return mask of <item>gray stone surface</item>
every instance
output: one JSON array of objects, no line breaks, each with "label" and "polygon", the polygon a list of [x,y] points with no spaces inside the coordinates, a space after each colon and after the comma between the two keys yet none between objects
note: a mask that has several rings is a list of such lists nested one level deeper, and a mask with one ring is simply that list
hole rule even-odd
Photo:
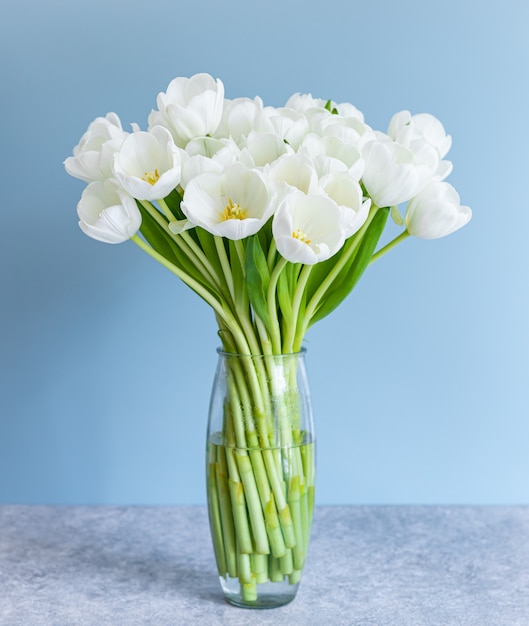
[{"label": "gray stone surface", "polygon": [[0,506],[0,624],[9,626],[118,625],[217,625],[336,626],[347,625],[370,626],[525,626],[529,625],[529,507],[374,506],[323,507],[317,508],[307,566],[296,601],[283,608],[257,611],[232,607],[223,601],[215,571],[205,509],[201,507],[94,507]]}]

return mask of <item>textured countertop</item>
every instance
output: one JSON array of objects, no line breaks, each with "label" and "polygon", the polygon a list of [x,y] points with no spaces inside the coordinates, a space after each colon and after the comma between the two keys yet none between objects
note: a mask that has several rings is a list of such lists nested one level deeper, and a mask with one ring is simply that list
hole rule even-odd
[{"label": "textured countertop", "polygon": [[207,513],[204,507],[128,507],[18,506],[0,505],[0,624],[9,626],[124,625],[213,625],[391,626],[529,626],[529,507],[371,506],[317,507],[307,565],[296,600],[283,608],[256,611],[232,607],[223,600],[217,578],[207,522]]}]

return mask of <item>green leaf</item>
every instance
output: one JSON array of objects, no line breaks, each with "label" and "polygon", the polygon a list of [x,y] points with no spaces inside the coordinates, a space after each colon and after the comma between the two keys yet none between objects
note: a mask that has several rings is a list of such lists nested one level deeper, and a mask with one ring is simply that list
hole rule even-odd
[{"label": "green leaf", "polygon": [[171,212],[177,220],[187,219],[186,218],[180,207],[182,199],[181,194],[175,188],[164,200]]},{"label": "green leaf", "polygon": [[193,229],[195,236],[195,241],[199,244],[205,255],[215,269],[218,276],[223,277],[222,267],[219,260],[214,238],[214,235],[200,227],[196,227]]},{"label": "green leaf", "polygon": [[140,231],[147,242],[160,254],[173,264],[178,265],[178,258],[175,252],[175,245],[170,236],[149,212],[137,201],[137,205],[141,213],[142,219]]},{"label": "green leaf", "polygon": [[293,292],[289,278],[291,264],[288,264],[279,276],[277,284],[277,297],[280,309],[283,316],[288,324],[293,323],[293,310],[292,306]]},{"label": "green leaf", "polygon": [[332,107],[332,101],[329,99],[326,103],[324,108],[333,114],[336,115],[339,113],[336,107]]},{"label": "green leaf", "polygon": [[247,239],[245,268],[246,272],[246,284],[251,305],[266,327],[270,332],[271,324],[267,304],[267,292],[270,281],[270,275],[265,254],[261,245],[258,233]]},{"label": "green leaf", "polygon": [[[388,207],[378,210],[369,226],[364,234],[356,252],[336,277],[324,295],[310,321],[310,325],[324,318],[340,305],[352,290],[369,264],[386,223],[389,212]],[[324,267],[318,268],[318,272],[311,274],[311,286],[314,293],[323,278],[334,266],[338,260],[333,258],[321,264]],[[345,247],[341,251],[341,255],[346,252]],[[333,264],[327,265],[330,260]]]},{"label": "green leaf", "polygon": [[[216,244],[216,236],[202,228],[196,226],[193,230],[196,241],[203,251],[208,260],[214,269],[217,277],[220,283],[220,289],[225,299],[230,299],[230,291],[223,267],[219,257],[219,253]],[[222,238],[222,245],[226,248],[225,240]]]},{"label": "green leaf", "polygon": [[[244,273],[245,269],[241,265],[237,251],[237,246],[239,242],[237,243],[233,240],[229,240],[229,251],[230,265],[232,272],[232,276],[234,288],[234,295],[237,305],[243,309],[248,308],[248,295],[246,287],[245,275]],[[245,258],[242,262],[246,265]]]}]

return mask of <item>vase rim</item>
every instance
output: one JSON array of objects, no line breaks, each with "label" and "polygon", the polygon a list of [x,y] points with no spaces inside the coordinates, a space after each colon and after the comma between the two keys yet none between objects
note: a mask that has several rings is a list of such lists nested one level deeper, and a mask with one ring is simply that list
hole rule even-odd
[{"label": "vase rim", "polygon": [[275,359],[279,358],[296,357],[305,355],[307,351],[307,347],[302,347],[299,351],[295,352],[288,353],[274,354],[265,354],[261,353],[257,354],[249,354],[233,352],[226,351],[222,347],[218,347],[216,350],[219,356],[230,357],[258,358],[267,358],[271,357]]}]

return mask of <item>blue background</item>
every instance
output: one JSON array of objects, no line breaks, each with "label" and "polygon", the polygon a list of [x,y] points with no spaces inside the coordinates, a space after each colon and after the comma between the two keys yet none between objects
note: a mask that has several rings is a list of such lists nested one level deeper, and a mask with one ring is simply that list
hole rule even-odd
[{"label": "blue background", "polygon": [[136,121],[145,129],[147,115],[172,78],[204,71],[224,80],[227,98],[260,95],[268,105],[281,106],[294,91],[356,104],[372,127],[385,131],[392,114],[403,109],[437,115],[453,138],[454,173],[448,179],[475,213],[470,224],[452,236],[434,241],[409,240],[371,267],[344,306],[309,332],[308,365],[318,436],[318,503],[529,503],[529,291],[528,202],[529,162],[529,6],[525,0],[480,4],[464,0],[345,1],[179,1],[20,0],[3,8],[0,26],[1,67],[0,172],[2,183],[0,235],[0,501],[18,503],[204,503],[203,466],[206,416],[218,345],[213,314],[197,297],[132,244],[110,246],[90,240],[78,230],[75,208],[84,184],[65,175],[62,164],[93,118],[116,111],[126,126]]}]

